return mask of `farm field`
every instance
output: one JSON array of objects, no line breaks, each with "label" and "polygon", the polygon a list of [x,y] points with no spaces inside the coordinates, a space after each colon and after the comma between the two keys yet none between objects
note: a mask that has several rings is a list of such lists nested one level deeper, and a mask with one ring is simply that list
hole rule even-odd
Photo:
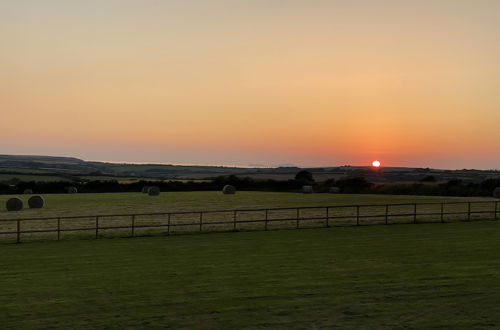
[{"label": "farm field", "polygon": [[[225,195],[217,191],[209,191],[205,192],[164,192],[157,196],[150,196],[140,193],[111,193],[89,194],[49,194],[43,195],[46,201],[46,207],[42,209],[25,209],[19,212],[6,212],[4,203],[12,196],[0,195],[0,219],[16,217],[61,216],[93,214],[115,214],[192,211],[238,209],[269,208],[338,205],[431,202],[466,201],[475,201],[492,200],[488,198],[478,198],[394,195],[330,194],[314,194],[263,192],[238,192],[234,195]],[[21,195],[20,198],[27,201],[30,195]]]},{"label": "farm field", "polygon": [[4,182],[9,180],[16,179],[23,181],[29,182],[30,181],[43,182],[64,181],[71,181],[70,179],[58,176],[50,175],[41,175],[19,174],[10,174],[0,173],[0,181],[4,181]]},{"label": "farm field", "polygon": [[[28,209],[18,212],[0,212],[0,241],[5,243],[44,239],[51,240],[58,239],[164,235],[200,232],[243,231],[363,225],[435,222],[447,222],[465,220],[494,219],[500,215],[498,203],[489,199],[476,198],[473,204],[459,202],[471,199],[455,198],[375,195],[346,195],[250,192],[240,192],[235,195],[224,195],[219,192],[178,192],[162,194],[158,197],[139,193],[111,194],[80,194],[46,195],[47,207],[39,210]],[[16,221],[16,219],[30,219],[38,217],[42,219]],[[412,203],[431,203],[416,206]],[[454,203],[441,206],[441,202]],[[387,203],[396,204],[389,206],[382,205]]]},{"label": "farm field", "polygon": [[259,232],[221,233],[197,235],[124,239],[82,240],[0,245],[0,322],[4,328],[198,328],[210,329],[231,328],[350,328],[362,329],[385,328],[432,329],[442,328],[477,329],[500,327],[500,258],[500,222],[482,221],[439,224],[377,226]]}]

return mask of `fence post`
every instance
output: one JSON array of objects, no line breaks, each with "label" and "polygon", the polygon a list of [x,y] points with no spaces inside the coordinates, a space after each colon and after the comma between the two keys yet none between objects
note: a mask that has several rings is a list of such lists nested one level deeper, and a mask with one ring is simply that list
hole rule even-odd
[{"label": "fence post", "polygon": [[444,203],[441,203],[441,208],[440,213],[441,219],[441,223],[444,223]]},{"label": "fence post", "polygon": [[388,222],[388,216],[389,210],[389,206],[387,203],[385,213],[385,223],[387,226]]},{"label": "fence post", "polygon": [[360,224],[360,207],[358,204],[356,207],[357,211],[356,220],[357,218],[356,223],[358,227]]},{"label": "fence post", "polygon": [[237,212],[238,211],[234,210],[233,219],[233,230],[236,231],[237,216]]},{"label": "fence post", "polygon": [[417,205],[418,204],[414,203],[414,223],[417,223]]},{"label": "fence post", "polygon": [[97,240],[98,236],[99,220],[99,216],[96,216],[95,221],[95,237]]},{"label": "fence post", "polygon": [[299,229],[299,222],[300,210],[301,209],[297,208],[296,213],[296,228]]},{"label": "fence post", "polygon": [[171,215],[172,214],[168,213],[167,228],[167,235],[170,235],[171,219]]},{"label": "fence post", "polygon": [[266,209],[265,212],[265,229],[267,232],[268,228],[268,209]]},{"label": "fence post", "polygon": [[329,225],[329,207],[326,207],[326,226],[328,229]]},{"label": "fence post", "polygon": [[131,233],[131,236],[134,237],[135,235],[135,215],[132,215]]},{"label": "fence post", "polygon": [[471,202],[468,202],[468,216],[467,221],[470,221],[471,219]]},{"label": "fence post", "polygon": [[61,224],[61,219],[60,216],[57,220],[57,239],[59,242],[60,238]]},{"label": "fence post", "polygon": [[496,221],[497,217],[498,205],[498,201],[493,202],[495,203],[494,218]]},{"label": "fence post", "polygon": [[20,220],[17,220],[17,235],[16,242],[19,243],[20,243]]},{"label": "fence post", "polygon": [[200,212],[199,217],[199,230],[202,231],[203,217],[203,212]]}]

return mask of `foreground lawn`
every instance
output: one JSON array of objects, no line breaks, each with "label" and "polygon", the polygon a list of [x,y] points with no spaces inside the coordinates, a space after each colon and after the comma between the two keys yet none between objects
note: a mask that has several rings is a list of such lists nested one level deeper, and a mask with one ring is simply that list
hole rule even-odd
[{"label": "foreground lawn", "polygon": [[483,221],[466,223],[402,225],[209,234],[163,237],[66,241],[0,245],[0,322],[3,328],[203,328],[322,328],[431,328],[479,329],[500,327],[500,222]]},{"label": "foreground lawn", "polygon": [[4,203],[12,196],[0,195],[0,218],[48,216],[56,216],[104,214],[115,214],[204,210],[268,208],[308,206],[318,206],[356,204],[375,204],[417,202],[428,202],[486,200],[492,200],[485,198],[469,198],[428,196],[387,195],[339,194],[310,194],[266,192],[239,192],[234,195],[224,195],[220,192],[210,191],[206,192],[165,192],[158,196],[150,196],[140,193],[112,193],[90,194],[51,194],[43,195],[46,201],[46,207],[42,209],[29,209],[27,205],[28,195],[19,196],[25,203],[25,209],[18,212],[6,212]]}]

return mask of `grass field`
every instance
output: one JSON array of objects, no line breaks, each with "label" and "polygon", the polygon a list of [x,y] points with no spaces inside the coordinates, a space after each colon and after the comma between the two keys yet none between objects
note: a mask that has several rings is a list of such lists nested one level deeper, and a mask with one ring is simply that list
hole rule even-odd
[{"label": "grass field", "polygon": [[240,328],[257,329],[261,328],[418,329],[483,329],[500,327],[500,222],[482,221],[466,223],[378,226],[260,232],[222,233],[198,235],[126,239],[86,240],[0,245],[0,324],[5,328],[179,328],[203,329]]},{"label": "grass field", "polygon": [[[421,205],[414,209],[414,205],[360,207],[344,207],[305,209],[299,210],[293,209],[265,211],[261,210],[236,212],[230,211],[199,214],[195,211],[273,208],[313,206],[332,206],[339,205],[462,201],[466,199],[453,198],[375,195],[350,195],[281,193],[241,192],[235,195],[224,195],[219,192],[191,192],[187,193],[164,193],[157,198],[138,193],[118,194],[82,194],[46,195],[47,207],[40,210],[27,209],[20,212],[0,212],[0,242],[10,242],[45,239],[56,239],[158,235],[199,232],[264,230],[334,226],[363,225],[371,224],[455,221],[467,219],[468,204],[452,204],[442,208],[445,213],[461,212],[440,217],[441,204]],[[470,220],[491,219],[495,217],[495,203],[472,204]],[[11,218],[53,217],[49,219],[33,221],[6,221],[6,217]],[[129,216],[124,214],[175,212],[192,212],[185,214],[158,214]],[[64,216],[84,216],[77,219],[56,219]],[[416,209],[419,217],[412,216]],[[488,201],[488,199],[474,199],[478,201]],[[477,211],[488,213],[473,213]],[[112,216],[102,215],[119,214]]]},{"label": "grass field", "polygon": [[11,180],[15,178],[26,182],[34,181],[39,182],[65,181],[72,181],[67,178],[62,177],[58,176],[48,175],[47,176],[41,175],[19,174],[1,174],[0,172],[0,181],[6,181]]},{"label": "grass field", "polygon": [[[230,209],[269,208],[309,206],[343,205],[348,204],[373,204],[427,202],[485,200],[492,200],[483,198],[469,198],[425,196],[391,195],[330,194],[309,194],[265,192],[239,192],[234,195],[224,195],[220,192],[210,191],[206,192],[165,192],[158,196],[153,197],[140,193],[112,193],[90,194],[52,194],[44,195],[47,206],[43,209],[25,209],[19,212],[7,212],[4,207],[6,201],[12,196],[0,195],[0,204],[2,208],[0,212],[0,218],[50,216],[61,216],[91,214],[164,212]],[[29,195],[20,196],[27,203]]]}]

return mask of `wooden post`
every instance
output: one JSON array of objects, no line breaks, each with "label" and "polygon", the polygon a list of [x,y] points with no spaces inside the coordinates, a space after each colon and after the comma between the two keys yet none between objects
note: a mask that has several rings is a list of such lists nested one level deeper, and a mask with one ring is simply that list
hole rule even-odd
[{"label": "wooden post", "polygon": [[132,215],[131,232],[131,236],[134,237],[135,235],[135,215]]},{"label": "wooden post", "polygon": [[299,229],[299,222],[300,210],[301,209],[297,208],[296,213],[296,228]]},{"label": "wooden post", "polygon": [[57,218],[57,239],[59,242],[60,238],[61,224],[61,218],[59,218],[61,217]]},{"label": "wooden post", "polygon": [[99,220],[99,216],[96,216],[95,221],[95,237],[97,240],[98,236]]},{"label": "wooden post", "polygon": [[202,231],[203,217],[203,212],[200,212],[199,217],[199,230]]},{"label": "wooden post", "polygon": [[237,212],[235,209],[233,216],[233,230],[236,231],[237,216]]},{"label": "wooden post", "polygon": [[20,220],[17,220],[17,235],[16,242],[19,243],[20,243]]},{"label": "wooden post", "polygon": [[357,211],[356,220],[357,218],[356,223],[358,227],[360,224],[360,207],[358,204],[356,207]]},{"label": "wooden post", "polygon": [[441,208],[440,213],[441,219],[441,223],[444,223],[444,203],[441,203]]},{"label": "wooden post", "polygon": [[329,207],[326,207],[326,226],[328,229],[329,225]]},{"label": "wooden post", "polygon": [[415,202],[414,207],[414,223],[417,223],[417,205]]},{"label": "wooden post", "polygon": [[171,215],[169,212],[168,216],[167,225],[167,234],[170,235],[171,218]]},{"label": "wooden post", "polygon": [[388,216],[389,206],[387,203],[385,211],[385,224],[388,225]]},{"label": "wooden post", "polygon": [[495,221],[497,219],[498,205],[498,201],[495,201],[495,205],[494,216]]},{"label": "wooden post", "polygon": [[468,202],[468,216],[467,221],[470,221],[471,219],[471,202]]},{"label": "wooden post", "polygon": [[268,209],[266,209],[265,212],[265,229],[267,232],[268,228]]}]

